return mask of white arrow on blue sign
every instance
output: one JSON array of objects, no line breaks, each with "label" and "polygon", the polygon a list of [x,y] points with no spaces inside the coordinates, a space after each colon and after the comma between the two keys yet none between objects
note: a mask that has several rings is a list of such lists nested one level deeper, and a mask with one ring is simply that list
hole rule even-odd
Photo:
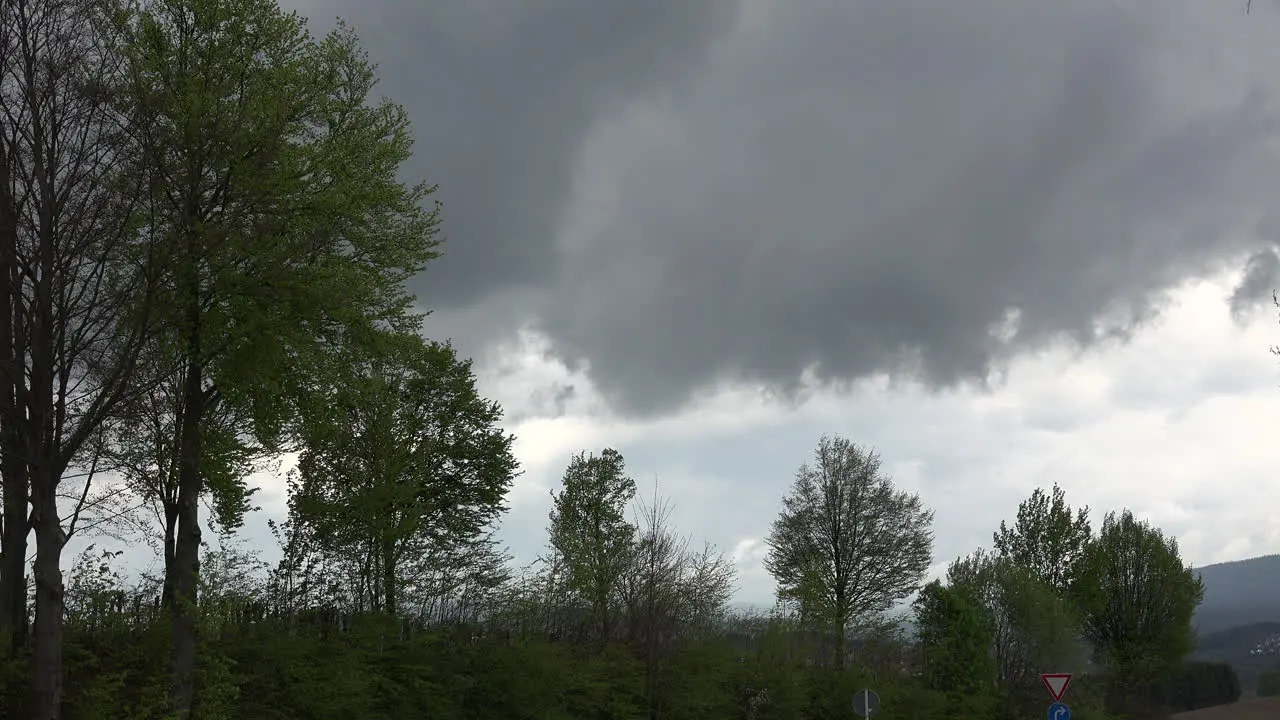
[{"label": "white arrow on blue sign", "polygon": [[1069,707],[1065,704],[1061,702],[1054,702],[1048,709],[1048,720],[1070,720],[1071,715]]}]

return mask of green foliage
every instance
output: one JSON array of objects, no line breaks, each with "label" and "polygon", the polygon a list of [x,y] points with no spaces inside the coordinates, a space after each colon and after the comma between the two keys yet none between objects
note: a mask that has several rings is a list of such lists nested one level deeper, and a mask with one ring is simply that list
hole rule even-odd
[{"label": "green foliage", "polygon": [[932,558],[932,512],[924,509],[918,495],[897,490],[892,481],[882,470],[879,456],[840,437],[823,436],[815,452],[815,464],[802,466],[766,541],[770,549],[764,565],[777,582],[779,601],[796,605],[803,617],[837,633],[837,653],[843,654],[843,640],[847,627],[858,622],[869,622],[918,589]]},{"label": "green foliage", "polygon": [[[994,667],[992,683],[999,701],[991,716],[1014,718],[1024,716],[1043,703],[1043,690],[1038,676],[1042,671],[1063,671],[1080,672],[1086,667],[1087,651],[1080,639],[1079,615],[1070,603],[1042,582],[1036,574],[1007,558],[980,551],[952,563],[947,574],[949,584],[983,606],[991,621],[990,644],[986,646]],[[1073,684],[1073,697],[1080,701],[1084,693]]]},{"label": "green foliage", "polygon": [[[120,474],[131,494],[141,499],[156,518],[165,518],[165,508],[175,506],[178,498],[179,420],[181,409],[181,388],[177,378],[167,377],[126,399],[117,410],[112,423],[103,431],[98,448],[104,464]],[[226,531],[236,530],[242,525],[245,514],[254,509],[252,501],[259,488],[249,486],[247,477],[261,466],[268,453],[248,438],[243,431],[246,420],[231,405],[219,404],[205,413],[201,421],[201,475],[217,526]]]},{"label": "green foliage", "polygon": [[302,449],[290,504],[294,520],[309,528],[311,549],[332,560],[347,560],[364,569],[358,581],[372,593],[372,609],[396,612],[397,588],[412,593],[423,561],[437,569],[470,558],[504,508],[504,498],[518,470],[512,451],[513,437],[500,429],[501,407],[480,397],[470,361],[459,359],[451,345],[423,341],[417,334],[384,334],[343,383],[319,393],[301,429]]},{"label": "green foliage", "polygon": [[583,595],[591,605],[603,640],[611,633],[611,612],[624,575],[629,568],[635,548],[636,527],[626,520],[626,508],[636,495],[635,481],[625,473],[625,461],[618,451],[607,447],[598,456],[579,454],[572,459],[563,477],[563,487],[559,493],[552,492],[553,508],[549,515],[549,541],[558,561],[564,562],[567,588]]},{"label": "green foliage", "polygon": [[1119,514],[1108,513],[1096,542],[1092,543],[1082,559],[1080,581],[1075,593],[1084,617],[1084,630],[1095,651],[1095,659],[1113,670],[1118,684],[1127,685],[1155,681],[1178,665],[1195,646],[1191,620],[1195,609],[1203,597],[1203,585],[1181,558],[1176,540],[1165,536],[1159,529],[1137,519],[1127,510]]},{"label": "green foliage", "polygon": [[[702,718],[846,719],[854,692],[869,686],[883,701],[878,720],[1011,720],[1042,715],[1046,699],[1035,673],[1002,683],[991,649],[999,645],[997,620],[1016,631],[1002,648],[1028,665],[1076,672],[1069,695],[1074,717],[1084,720],[1115,720],[1101,705],[1110,678],[1084,671],[1081,645],[1063,641],[1072,624],[1071,607],[1024,568],[982,554],[954,564],[949,585],[927,584],[915,604],[917,643],[903,643],[890,623],[856,635],[852,662],[844,670],[817,663],[812,632],[793,617],[723,618],[719,630],[678,645],[662,660],[667,685],[657,706],[646,697],[644,655],[616,642],[601,647],[547,639],[536,630],[539,604],[520,605],[512,595],[511,614],[493,624],[444,624],[408,633],[402,621],[379,614],[350,614],[340,628],[303,612],[245,614],[273,597],[261,574],[262,563],[237,543],[227,539],[205,554],[197,713],[200,718],[324,719],[422,717],[457,719]],[[119,598],[155,592],[150,586],[127,588],[113,566],[114,555],[86,551],[70,575],[67,718],[166,718],[168,628],[162,618]],[[1150,686],[1147,705],[1175,708],[1211,703],[1232,692],[1229,667],[1189,663],[1164,686]]]},{"label": "green foliage", "polygon": [[988,611],[964,586],[948,587],[935,580],[923,588],[913,605],[923,682],[931,689],[943,692],[953,699],[990,695],[995,675],[994,659],[990,651],[994,641],[994,622]]},{"label": "green foliage", "polygon": [[1036,575],[1017,565],[1001,565],[1000,572],[1001,591],[999,601],[999,611],[1016,631],[1016,636],[1009,649],[1009,661],[1020,661],[1022,669],[1034,675],[1037,669],[1052,668],[1085,668],[1088,660],[1087,647],[1080,639],[1080,615],[1067,599],[1059,595]]},{"label": "green foliage", "polygon": [[1012,528],[1002,521],[998,532],[993,534],[994,549],[998,557],[1005,558],[1031,572],[1035,577],[1058,593],[1066,593],[1074,580],[1077,566],[1092,538],[1087,506],[1073,513],[1065,501],[1065,492],[1055,483],[1051,497],[1038,487],[1030,497],[1019,505],[1015,524]]},{"label": "green foliage", "polygon": [[151,372],[166,380],[181,356],[185,374],[195,365],[207,380],[208,405],[193,410],[187,397],[178,410],[202,414],[216,403],[231,406],[242,433],[273,446],[288,427],[288,408],[315,378],[332,378],[329,356],[370,323],[397,322],[411,302],[402,283],[435,255],[437,215],[421,208],[432,186],[404,186],[396,175],[411,151],[410,127],[404,109],[388,102],[371,104],[374,70],[350,30],[343,25],[321,41],[311,39],[301,19],[269,0],[155,0],[122,21],[131,91],[121,95],[122,111],[145,140],[141,170],[153,179],[153,232],[169,237],[168,274],[157,308],[165,317],[164,331],[153,339]]}]

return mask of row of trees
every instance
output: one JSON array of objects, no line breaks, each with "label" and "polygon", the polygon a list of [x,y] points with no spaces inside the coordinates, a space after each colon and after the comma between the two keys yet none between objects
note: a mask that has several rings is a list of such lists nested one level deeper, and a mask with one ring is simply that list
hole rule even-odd
[{"label": "row of trees", "polygon": [[[1176,540],[1127,511],[1108,513],[1095,535],[1086,508],[1073,510],[1056,484],[1050,494],[1038,489],[1019,507],[1015,524],[1001,523],[990,550],[981,550],[952,562],[944,578],[921,586],[932,559],[931,513],[923,508],[918,496],[895,490],[875,453],[837,436],[820,441],[813,464],[802,467],[770,536],[767,565],[778,583],[780,600],[792,605],[799,621],[827,630],[833,639],[833,664],[842,668],[847,661],[846,633],[878,626],[889,608],[921,589],[912,606],[919,655],[916,667],[923,682],[973,718],[1014,717],[1044,702],[1037,676],[1042,672],[1069,671],[1092,677],[1098,706],[1140,713],[1161,706],[1199,706],[1205,699],[1186,700],[1185,685],[1218,683],[1179,674],[1196,641],[1190,619],[1203,597],[1202,583],[1180,557]],[[1211,699],[1225,703],[1239,696],[1238,682],[1225,682]]]},{"label": "row of trees", "polygon": [[[207,554],[201,574],[197,717],[753,718],[844,717],[855,690],[872,684],[885,700],[882,718],[1019,718],[1044,709],[1039,672],[1073,671],[1072,714],[1082,718],[1159,717],[1166,711],[1233,702],[1241,691],[1229,666],[1184,662],[1200,582],[1178,561],[1176,544],[1126,512],[1109,514],[1099,533],[1091,531],[1086,510],[1071,510],[1060,488],[1035,492],[994,535],[994,547],[955,560],[943,580],[923,584],[930,557],[929,515],[918,496],[895,489],[874,454],[841,438],[823,438],[812,465],[803,465],[770,534],[767,566],[778,578],[779,607],[765,615],[729,611],[735,568],[711,547],[693,545],[669,527],[670,506],[657,497],[641,502],[622,455],[613,449],[572,457],[548,518],[546,554],[519,573],[495,546],[483,521],[501,507],[501,490],[464,498],[462,470],[410,480],[406,460],[397,481],[365,473],[334,485],[312,484],[339,475],[302,462],[293,477],[289,517],[280,534],[285,558],[269,569],[228,539]],[[154,611],[141,600],[162,588],[164,577],[131,583],[119,575],[109,555],[84,555],[74,574],[70,611],[73,689],[65,717],[167,717],[169,676],[151,648],[167,639],[165,608]],[[380,430],[404,425],[384,423],[324,427],[326,439],[344,443],[329,459],[361,463],[414,451],[447,465],[446,445],[419,446],[409,434],[380,451],[371,450]],[[468,458],[491,470],[473,477],[510,477],[509,441],[483,420]],[[386,380],[370,380],[370,391],[351,390],[358,409],[386,396]],[[457,422],[465,405],[433,406],[437,423]],[[361,412],[335,404],[331,417],[358,424]],[[900,602],[915,593],[909,614],[900,613]],[[468,392],[473,408],[494,409]]]}]

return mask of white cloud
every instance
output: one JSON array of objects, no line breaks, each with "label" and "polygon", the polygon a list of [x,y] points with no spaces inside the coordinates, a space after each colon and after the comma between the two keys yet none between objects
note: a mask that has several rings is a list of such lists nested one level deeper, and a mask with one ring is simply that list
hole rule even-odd
[{"label": "white cloud", "polygon": [[[799,464],[808,460],[820,434],[839,433],[877,449],[899,486],[918,493],[935,512],[936,550],[931,576],[941,575],[950,559],[990,543],[991,533],[1034,488],[1060,483],[1072,504],[1092,506],[1096,522],[1106,510],[1127,507],[1178,538],[1186,558],[1199,565],[1280,551],[1280,483],[1273,482],[1280,446],[1270,440],[1280,426],[1280,365],[1267,349],[1280,338],[1273,311],[1260,311],[1240,326],[1232,321],[1226,301],[1236,277],[1226,274],[1178,288],[1164,317],[1128,342],[1081,354],[1062,348],[1014,361],[1003,384],[989,392],[967,389],[931,394],[906,382],[869,381],[840,392],[816,391],[799,407],[782,406],[751,389],[724,388],[676,415],[642,422],[611,415],[585,377],[549,360],[537,337],[527,333],[503,351],[477,363],[483,391],[522,419],[510,425],[524,473],[515,486],[501,534],[521,562],[532,560],[542,548],[549,496],[572,453],[612,446],[622,451],[646,498],[655,480],[661,493],[676,504],[672,520],[679,532],[716,543],[740,569],[738,601],[770,604],[773,585],[762,565],[769,526]],[[255,475],[262,511],[249,518],[244,533],[272,560],[278,555],[264,521],[284,517],[284,463],[279,472]],[[576,388],[561,417],[526,415],[537,389],[556,382]]]},{"label": "white cloud", "polygon": [[1196,565],[1280,551],[1280,487],[1270,476],[1280,462],[1280,450],[1268,437],[1280,424],[1277,365],[1267,348],[1280,337],[1271,312],[1259,312],[1241,326],[1233,322],[1225,303],[1239,274],[1224,274],[1177,288],[1163,317],[1130,341],[1083,353],[1060,347],[1012,362],[1003,383],[988,393],[967,388],[933,395],[907,383],[865,382],[843,392],[815,392],[798,408],[783,407],[748,389],[725,388],[676,415],[648,421],[628,420],[609,414],[583,374],[570,372],[539,351],[536,336],[524,335],[525,352],[480,366],[485,388],[515,410],[539,383],[572,383],[577,392],[564,417],[529,418],[513,427],[526,473],[516,492],[506,534],[516,551],[540,545],[550,489],[573,452],[611,446],[622,450],[642,487],[657,476],[662,493],[678,503],[674,519],[682,531],[714,541],[733,558],[742,573],[742,601],[769,602],[772,586],[762,567],[765,535],[796,467],[808,459],[819,434],[832,431],[877,448],[900,486],[918,492],[936,513],[937,573],[954,557],[990,542],[990,534],[1035,487],[1061,483],[1073,504],[1091,506],[1098,521],[1106,510],[1127,507],[1179,537],[1186,556]]}]

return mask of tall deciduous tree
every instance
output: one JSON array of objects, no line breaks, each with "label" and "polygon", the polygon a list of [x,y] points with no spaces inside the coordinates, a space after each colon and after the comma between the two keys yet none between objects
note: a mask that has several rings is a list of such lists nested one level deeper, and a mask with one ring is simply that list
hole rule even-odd
[{"label": "tall deciduous tree", "polygon": [[1009,528],[1003,520],[998,531],[992,535],[997,555],[1025,568],[1056,592],[1064,594],[1069,590],[1077,564],[1092,538],[1087,507],[1074,511],[1066,504],[1064,491],[1055,482],[1050,496],[1038,488],[1019,505],[1015,525]]},{"label": "tall deciduous tree", "polygon": [[25,536],[33,530],[36,538],[32,718],[58,718],[62,699],[62,634],[65,595],[60,560],[69,532],[58,504],[68,470],[130,387],[137,351],[148,336],[152,294],[158,277],[158,238],[140,223],[139,201],[143,194],[134,162],[138,148],[115,103],[125,78],[113,28],[114,5],[80,0],[10,0],[0,4],[0,450],[5,500],[0,581],[0,632],[21,643],[26,623]]},{"label": "tall deciduous tree", "polygon": [[347,383],[318,395],[302,431],[303,446],[297,470],[298,484],[290,505],[294,521],[309,526],[317,551],[354,558],[367,609],[395,615],[401,608],[401,590],[423,590],[436,594],[453,589],[427,580],[417,560],[427,560],[435,572],[452,568],[459,584],[488,541],[487,533],[504,509],[504,498],[518,470],[512,451],[513,437],[500,429],[501,407],[479,395],[470,360],[459,359],[451,345],[424,341],[416,333],[381,337],[380,347]]},{"label": "tall deciduous tree", "polygon": [[1118,685],[1127,686],[1155,679],[1175,666],[1194,648],[1195,637],[1191,619],[1204,594],[1203,583],[1182,560],[1176,539],[1164,536],[1161,530],[1135,518],[1129,510],[1118,513],[1108,513],[1096,541],[1090,545],[1082,560],[1081,577],[1076,596],[1084,615],[1084,628],[1099,661],[1112,670]]},{"label": "tall deciduous tree", "polygon": [[635,481],[626,474],[624,457],[617,451],[608,447],[598,455],[579,454],[572,459],[563,477],[563,487],[559,493],[552,492],[553,508],[549,515],[549,532],[552,548],[564,564],[567,586],[590,603],[600,642],[608,642],[614,629],[614,610],[619,598],[622,581],[633,560],[636,527],[626,520],[626,508],[636,495]]},{"label": "tall deciduous tree", "polygon": [[351,32],[342,26],[320,42],[311,39],[298,15],[283,12],[273,0],[153,0],[124,24],[131,88],[129,109],[151,182],[151,214],[174,255],[165,298],[168,332],[157,341],[157,354],[171,357],[177,396],[177,526],[168,580],[173,590],[173,709],[183,719],[191,713],[196,645],[195,611],[200,542],[198,502],[204,487],[206,417],[223,403],[251,421],[244,430],[269,448],[290,428],[291,401],[332,374],[342,347],[362,328],[401,319],[410,303],[402,284],[434,255],[437,216],[420,205],[433,189],[426,185],[406,186],[396,177],[412,146],[409,124],[404,108],[389,102],[370,104],[374,70]]},{"label": "tall deciduous tree", "polygon": [[816,450],[814,465],[802,465],[768,538],[769,553],[764,564],[777,581],[779,600],[797,602],[803,614],[836,633],[836,664],[844,666],[847,629],[853,622],[872,619],[919,588],[932,558],[932,511],[924,509],[918,495],[896,489],[890,477],[882,471],[880,456],[841,437],[823,436]]}]

